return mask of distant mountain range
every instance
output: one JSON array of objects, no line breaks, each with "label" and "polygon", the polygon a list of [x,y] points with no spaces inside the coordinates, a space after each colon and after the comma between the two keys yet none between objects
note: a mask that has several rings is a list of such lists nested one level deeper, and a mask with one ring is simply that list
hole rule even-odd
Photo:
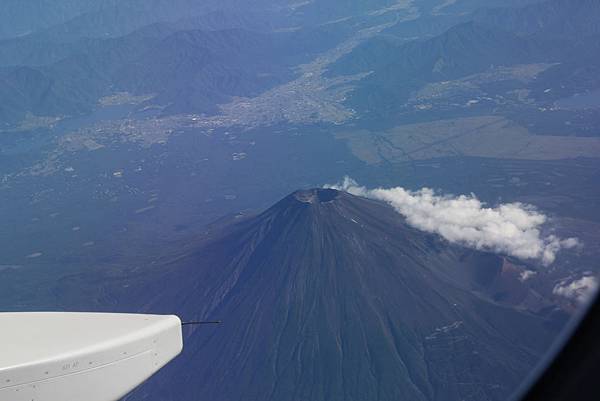
[{"label": "distant mountain range", "polygon": [[145,26],[160,22],[175,22],[182,19],[208,15],[226,10],[228,14],[241,13],[251,15],[262,9],[265,14],[274,10],[274,8],[264,6],[270,2],[264,1],[262,6],[253,11],[238,0],[206,0],[202,1],[186,0],[53,0],[31,0],[24,3],[17,0],[7,0],[0,5],[0,13],[3,25],[0,38],[29,37],[65,42],[85,38],[102,38],[123,36]]},{"label": "distant mountain range", "polygon": [[[544,352],[556,329],[547,318],[492,300],[491,291],[497,291],[505,273],[501,257],[454,247],[431,235],[410,228],[390,206],[330,189],[298,190],[258,216],[223,221],[212,226],[206,238],[157,268],[147,269],[137,285],[141,290],[128,289],[123,302],[128,305],[145,299],[144,311],[163,313],[177,313],[185,319],[223,319],[222,326],[202,327],[186,332],[186,351],[174,364],[126,400],[321,400],[505,400]],[[503,285],[503,299],[514,301],[528,289],[515,278],[513,285]]]},{"label": "distant mountain range", "polygon": [[31,0],[27,1],[17,0],[4,0],[0,5],[0,39],[16,37],[25,35],[63,23],[82,14],[93,10],[102,4],[102,0]]},{"label": "distant mountain range", "polygon": [[306,30],[278,31],[270,26],[270,22],[253,11],[247,13],[215,11],[197,16],[188,16],[175,22],[163,21],[147,25],[123,36],[105,38],[100,35],[81,36],[81,28],[60,26],[67,33],[78,32],[77,37],[66,37],[54,31],[46,31],[19,38],[0,41],[0,121],[2,125],[17,124],[29,113],[40,116],[65,116],[89,113],[96,107],[101,97],[125,91],[140,95],[154,94],[152,104],[166,106],[165,113],[214,113],[219,103],[226,103],[233,96],[255,96],[276,84],[288,81],[294,76],[293,67],[314,57],[320,52],[336,44],[349,33],[347,27],[320,26]]},{"label": "distant mountain range", "polygon": [[216,105],[234,95],[245,96],[256,94],[290,74],[285,69],[286,58],[276,57],[279,38],[239,28],[215,31],[193,30],[174,32],[166,26],[153,26],[118,39],[87,39],[68,46],[58,46],[56,52],[62,52],[65,58],[57,57],[51,47],[44,50],[44,54],[35,56],[48,58],[52,63],[45,65],[4,67],[0,72],[0,118],[4,121],[19,121],[27,111],[37,115],[67,115],[91,111],[97,104],[99,98],[117,91],[130,91],[137,94],[157,93],[157,102],[174,107],[177,112],[212,112]]},{"label": "distant mountain range", "polygon": [[520,8],[486,8],[475,13],[474,18],[477,22],[516,33],[520,35],[541,35],[560,38],[565,36],[576,38],[600,34],[600,6],[596,0],[550,0],[533,4]]},{"label": "distant mountain range", "polygon": [[[521,7],[485,8],[470,15],[429,18],[414,21],[415,29],[435,33],[433,37],[406,42],[406,25],[402,23],[387,30],[387,36],[374,37],[340,60],[329,71],[331,76],[371,71],[371,75],[360,83],[359,88],[351,95],[350,104],[364,112],[375,112],[382,116],[388,115],[404,105],[410,94],[428,83],[450,80],[485,71],[493,67],[542,62],[559,64],[540,76],[537,84],[546,88],[555,86],[558,74],[564,90],[555,92],[564,96],[570,92],[597,87],[600,83],[594,74],[600,61],[594,50],[597,46],[600,15],[600,2],[585,0],[552,0]],[[453,23],[457,24],[438,34],[440,28]]]},{"label": "distant mountain range", "polygon": [[528,42],[509,32],[484,26],[471,21],[454,26],[442,34],[424,41],[414,41],[404,44],[398,44],[384,38],[374,38],[338,62],[330,72],[335,73],[355,73],[366,70],[373,70],[378,74],[385,75],[379,79],[389,82],[432,81],[456,78],[484,70],[493,65],[511,65],[541,58],[544,53],[535,43]]},{"label": "distant mountain range", "polygon": [[[96,108],[101,97],[124,91],[137,95],[155,95],[150,104],[163,107],[163,114],[216,112],[218,104],[226,103],[236,96],[255,96],[296,76],[295,67],[338,45],[362,29],[378,24],[388,24],[387,29],[345,52],[328,67],[328,77],[369,72],[347,97],[346,103],[360,118],[369,116],[384,120],[394,115],[414,92],[429,83],[456,79],[488,70],[492,67],[532,63],[555,63],[527,88],[535,96],[551,100],[598,87],[598,46],[600,34],[600,4],[593,0],[566,0],[487,2],[476,0],[452,2],[426,1],[413,4],[384,0],[341,2],[325,0],[303,3],[262,1],[252,6],[239,0],[216,1],[168,0],[105,0],[99,4],[82,3],[74,9],[67,0],[56,3],[71,12],[31,17],[32,28],[30,34],[16,33],[0,41],[0,123],[3,127],[18,125],[27,115],[46,116],[70,116],[89,112]],[[11,1],[1,6],[14,15],[26,12]],[[38,11],[48,8],[47,2],[37,0]],[[542,95],[546,89],[555,86],[552,95]]]}]

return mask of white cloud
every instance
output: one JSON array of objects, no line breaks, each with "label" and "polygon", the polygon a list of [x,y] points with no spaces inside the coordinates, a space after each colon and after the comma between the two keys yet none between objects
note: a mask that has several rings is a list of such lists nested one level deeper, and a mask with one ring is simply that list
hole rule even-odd
[{"label": "white cloud", "polygon": [[370,189],[361,186],[347,176],[342,183],[328,186],[357,195],[387,202],[399,213],[403,215],[411,226],[424,231],[438,234],[450,242],[480,250],[486,250],[502,253],[523,259],[539,259],[545,266],[553,263],[559,250],[576,247],[580,244],[576,238],[562,239],[554,235],[543,236],[540,229],[543,224],[547,222],[547,217],[531,206],[520,203],[501,204],[495,207],[486,207],[474,194],[457,196],[439,195],[434,190],[426,188],[416,191],[407,190],[401,187]]},{"label": "white cloud", "polygon": [[520,281],[524,282],[535,276],[537,273],[537,272],[530,270],[525,270],[520,273],[519,278]]},{"label": "white cloud", "polygon": [[591,299],[598,287],[598,281],[596,277],[589,275],[585,275],[579,279],[571,281],[567,280],[563,280],[554,287],[553,292],[554,294],[582,303],[584,303]]}]

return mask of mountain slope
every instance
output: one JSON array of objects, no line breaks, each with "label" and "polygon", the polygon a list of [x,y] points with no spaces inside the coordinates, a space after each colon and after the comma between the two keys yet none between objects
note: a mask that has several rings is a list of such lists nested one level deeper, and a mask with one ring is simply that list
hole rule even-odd
[{"label": "mountain slope", "polygon": [[[136,299],[147,299],[146,311],[179,314],[186,319],[219,318],[224,320],[222,327],[198,329],[188,334],[185,354],[152,381],[130,396],[127,400],[399,400],[503,400],[513,390],[548,345],[552,334],[541,318],[496,304],[474,293],[464,278],[468,268],[462,258],[466,252],[406,226],[402,218],[386,205],[333,190],[296,191],[259,216],[212,230],[208,242],[162,266],[162,271],[142,278],[149,283],[141,292],[129,291],[123,302],[130,305]],[[500,258],[490,255],[481,260],[493,261]],[[494,268],[480,262],[480,269]]]},{"label": "mountain slope", "polygon": [[[289,77],[286,54],[282,54],[284,50],[283,34],[265,34],[238,29],[232,29],[213,31],[191,30],[172,32],[168,26],[154,25],[120,38],[110,39],[91,39],[78,42],[74,49],[67,46],[56,50],[55,56],[62,53],[64,57],[48,65],[29,67],[22,66],[0,68],[0,119],[4,122],[14,123],[20,121],[27,112],[37,115],[70,115],[91,111],[97,104],[99,98],[117,91],[128,91],[138,94],[156,93],[155,102],[171,105],[169,110],[176,112],[213,112],[217,103],[226,101],[231,96],[247,96],[255,94]],[[44,85],[29,85],[39,81]],[[38,87],[48,88],[42,92]],[[16,79],[24,75],[29,78]]]},{"label": "mountain slope", "polygon": [[[462,15],[444,15],[419,19],[409,24],[400,24],[387,30],[385,35],[379,35],[364,43],[342,58],[330,68],[330,75],[343,75],[361,72],[371,72],[369,76],[361,81],[356,90],[348,97],[348,105],[354,109],[370,114],[373,119],[384,120],[398,114],[412,94],[427,84],[459,79],[472,74],[488,71],[493,67],[537,63],[555,63],[546,76],[541,73],[537,82],[542,89],[535,88],[532,92],[539,99],[549,99],[544,90],[552,88],[556,97],[565,97],[597,87],[596,71],[598,62],[597,52],[593,52],[600,27],[600,3],[592,0],[548,0],[518,7],[499,7],[482,9],[476,12]],[[445,23],[458,23],[434,37],[404,42],[410,37],[408,28],[417,29],[417,33],[427,36],[439,32]],[[495,6],[490,4],[481,4],[487,7]]]},{"label": "mountain slope", "polygon": [[138,58],[117,71],[114,81],[118,87],[136,93],[158,93],[157,102],[165,104],[171,103],[170,110],[177,112],[213,111],[216,104],[226,102],[231,95],[246,96],[258,93],[289,74],[282,66],[284,59],[275,57],[278,40],[274,35],[261,34],[240,29],[205,31],[194,30],[177,32],[154,44]]},{"label": "mountain slope", "polygon": [[[381,38],[374,38],[340,60],[330,71],[335,74],[350,74],[372,70],[378,75],[388,74],[396,76],[395,80],[402,79],[431,80],[456,78],[487,69],[490,65],[511,65],[515,63],[528,61],[536,57],[531,44],[507,32],[490,28],[471,22],[466,22],[453,27],[442,34],[426,41],[416,41],[400,45]],[[379,76],[378,79],[387,79],[395,77]]]},{"label": "mountain slope", "polygon": [[600,3],[594,0],[549,0],[519,8],[497,8],[481,10],[474,15],[474,19],[481,24],[492,26],[522,35],[537,35],[549,37],[568,37],[579,38],[587,36],[600,34]]},{"label": "mountain slope", "polygon": [[20,36],[59,24],[77,16],[95,9],[101,6],[106,0],[3,0],[0,4],[0,39]]},{"label": "mountain slope", "polygon": [[360,82],[358,88],[349,97],[349,101],[353,108],[385,115],[392,113],[397,108],[405,104],[411,93],[428,83],[455,79],[487,70],[494,66],[506,66],[543,61],[549,61],[547,44],[541,41],[520,37],[511,33],[488,27],[472,22],[466,22],[453,27],[434,38],[403,43],[380,37],[373,38],[339,60],[329,71],[329,75],[344,75],[362,72],[373,72]]}]

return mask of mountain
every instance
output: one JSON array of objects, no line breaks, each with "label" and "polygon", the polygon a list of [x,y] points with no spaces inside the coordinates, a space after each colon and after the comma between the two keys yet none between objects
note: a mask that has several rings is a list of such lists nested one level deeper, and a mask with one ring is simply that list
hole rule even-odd
[{"label": "mountain", "polygon": [[523,35],[538,35],[550,37],[568,37],[577,38],[600,34],[600,2],[593,0],[550,0],[518,8],[489,8],[480,10],[474,14],[474,20],[482,24],[499,28]]},{"label": "mountain", "polygon": [[486,70],[494,66],[505,66],[544,61],[549,61],[549,45],[542,41],[520,37],[515,34],[469,21],[452,27],[441,34],[429,39],[412,41],[407,43],[386,37],[376,37],[366,42],[342,58],[329,69],[331,76],[352,74],[371,71],[372,73],[360,83],[358,88],[349,98],[352,106],[364,110],[375,110],[380,113],[384,114],[405,103],[411,93],[428,83],[455,79]]},{"label": "mountain", "polygon": [[[74,0],[60,0],[59,2],[66,11],[63,19],[56,19],[56,23],[50,24],[44,29],[33,30],[29,36],[35,37],[37,41],[50,38],[55,42],[65,42],[87,38],[106,38],[123,36],[143,27],[157,23],[176,23],[183,19],[211,17],[214,22],[218,22],[218,15],[229,20],[230,16],[242,15],[254,25],[260,21],[263,27],[278,23],[281,16],[287,14],[294,6],[294,0],[286,0],[274,2],[270,0],[259,0],[249,3],[244,0],[110,0],[93,1],[93,7],[83,7],[91,0],[78,0],[83,3],[77,6],[69,4],[78,2]],[[26,16],[24,10],[29,9],[34,14],[41,14],[48,9],[45,3],[56,3],[49,0],[33,0],[36,2],[28,8],[18,3],[11,8]],[[13,4],[19,0],[7,0]]]},{"label": "mountain", "polygon": [[160,22],[173,22],[183,18],[198,16],[227,7],[214,0],[199,1],[191,0],[104,0],[100,5],[84,13],[79,14],[68,20],[33,34],[38,38],[52,38],[52,40],[62,42],[76,40],[83,38],[103,38],[123,36],[145,26]]},{"label": "mountain", "polygon": [[[19,122],[29,113],[40,116],[61,116],[66,114],[75,115],[90,112],[102,91],[101,86],[97,83],[101,80],[85,59],[80,64],[72,65],[66,62],[60,70],[60,74],[54,74],[27,67],[15,67],[0,69],[0,123],[4,125],[15,124]],[[69,77],[63,80],[62,77]]]},{"label": "mountain", "polygon": [[85,38],[65,42],[29,37],[0,41],[0,73],[0,120],[6,124],[18,124],[28,114],[43,116],[55,115],[70,116],[90,112],[97,106],[99,98],[121,91],[142,95],[154,94],[153,104],[166,105],[164,113],[211,113],[217,111],[217,104],[226,103],[234,96],[255,96],[277,84],[290,80],[295,74],[294,67],[309,60],[337,44],[351,33],[351,25],[323,26],[286,32],[272,31],[263,23],[264,30],[242,28],[246,26],[253,27],[260,19],[252,19],[253,23],[247,21],[248,16],[232,13],[213,12],[202,16],[185,18],[175,23],[164,22],[145,26],[124,36],[113,38]]},{"label": "mountain", "polygon": [[101,6],[106,0],[3,0],[0,4],[0,39],[15,37],[32,33],[56,25],[63,23],[82,14],[89,12]]},{"label": "mountain", "polygon": [[[536,98],[555,100],[596,89],[600,86],[599,74],[600,66],[599,48],[600,30],[600,2],[593,0],[548,0],[516,9],[512,8],[498,8],[484,9],[474,14],[473,19],[479,24],[512,32],[516,35],[538,43],[544,41],[552,44],[552,48],[545,51],[547,60],[556,61],[561,63],[539,75],[530,89]],[[551,93],[546,93],[549,88],[553,89]]]},{"label": "mountain", "polygon": [[314,400],[505,400],[545,351],[555,331],[544,317],[492,301],[484,292],[473,289],[477,283],[488,285],[501,274],[502,257],[458,248],[407,226],[403,218],[387,205],[330,189],[296,191],[256,217],[236,218],[215,224],[203,239],[157,267],[150,268],[131,279],[121,299],[128,307],[144,299],[143,311],[157,313],[177,313],[185,319],[224,319],[221,326],[196,328],[187,332],[185,353],[151,381],[129,396],[126,400]]},{"label": "mountain", "polygon": [[[81,4],[49,27],[36,29],[27,35],[0,40],[0,123],[7,127],[18,125],[29,115],[66,117],[91,112],[98,104],[99,98],[119,92],[129,92],[135,95],[155,95],[151,104],[164,106],[163,113],[212,113],[235,96],[252,97],[294,77],[298,66],[339,45],[362,29],[389,22],[388,28],[339,54],[327,68],[328,77],[360,73],[370,74],[353,84],[354,90],[347,94],[346,106],[356,111],[357,119],[392,124],[406,114],[410,96],[429,84],[460,79],[472,74],[490,71],[492,67],[537,63],[553,64],[526,87],[519,80],[489,87],[490,100],[518,90],[545,104],[598,87],[598,51],[600,7],[595,0],[513,0],[508,2],[473,0],[443,3],[431,0],[421,2],[416,6],[391,0],[349,1],[342,5],[337,1],[304,2],[261,0],[251,6],[241,0],[104,0],[94,6]],[[5,7],[23,12],[12,0]],[[35,0],[39,11],[47,7],[42,0]],[[70,0],[57,2],[67,8]]]},{"label": "mountain", "polygon": [[83,36],[72,39],[66,40],[48,32],[44,32],[11,39],[0,40],[0,66],[30,66],[35,67],[53,64],[75,54],[105,46],[116,45],[123,41],[131,41],[137,39],[161,39],[180,31],[200,30],[205,31],[215,31],[233,29],[246,29],[257,31],[269,30],[269,24],[258,16],[251,13],[243,13],[215,11],[197,16],[189,16],[173,22],[169,21],[161,21],[144,26],[118,38],[94,37]]},{"label": "mountain", "polygon": [[255,95],[272,85],[288,74],[285,68],[285,58],[275,56],[282,53],[277,51],[279,45],[277,36],[248,31],[241,29],[231,29],[215,31],[203,31],[197,30],[177,32],[154,44],[132,62],[125,65],[116,72],[114,81],[118,87],[136,93],[158,93],[157,102],[164,104],[171,104],[170,109],[176,112],[214,111],[215,104],[225,102],[232,96],[246,96]]},{"label": "mountain", "polygon": [[493,65],[509,65],[519,62],[524,62],[535,57],[535,50],[530,44],[507,32],[490,28],[471,22],[466,22],[450,28],[442,34],[424,41],[414,41],[406,44],[394,42],[386,38],[376,37],[340,60],[330,71],[334,74],[350,74],[372,70],[381,75],[378,79],[387,80],[389,75],[402,80],[412,79],[426,81],[426,80],[453,79],[487,69]]},{"label": "mountain", "polygon": [[74,44],[43,50],[43,55],[38,54],[33,58],[59,59],[49,65],[4,67],[0,71],[0,117],[3,122],[16,123],[28,112],[37,115],[73,115],[91,111],[97,104],[100,97],[119,91],[127,91],[138,94],[156,93],[155,103],[170,104],[170,110],[177,112],[212,112],[217,103],[225,102],[232,96],[247,96],[255,94],[290,76],[287,54],[296,57],[292,49],[286,49],[283,44],[284,34],[266,34],[237,28],[212,31],[196,30],[173,31],[166,25],[153,25],[119,38],[82,40]]},{"label": "mountain", "polygon": [[[517,7],[512,3],[498,8],[498,4],[481,4],[479,10],[459,14],[447,13],[458,4],[464,6],[466,2],[452,3],[441,12],[412,21],[399,23],[367,41],[343,57],[328,70],[331,77],[370,71],[369,76],[358,83],[357,88],[348,98],[348,106],[379,121],[401,114],[410,96],[428,84],[455,80],[501,66],[505,67],[536,63],[554,64],[546,71],[542,72],[528,88],[533,98],[547,102],[598,88],[597,69],[599,59],[596,52],[600,27],[600,3],[593,0],[545,0]],[[505,88],[523,89],[523,83],[509,82]]]}]

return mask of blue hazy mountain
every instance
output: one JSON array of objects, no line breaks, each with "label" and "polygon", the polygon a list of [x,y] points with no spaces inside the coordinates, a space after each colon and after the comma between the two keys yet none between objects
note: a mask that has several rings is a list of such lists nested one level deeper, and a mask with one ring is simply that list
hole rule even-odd
[{"label": "blue hazy mountain", "polygon": [[400,42],[392,38],[385,37],[372,39],[341,59],[328,71],[332,76],[352,74],[368,71],[373,72],[359,84],[359,89],[352,94],[351,104],[364,110],[377,110],[379,114],[384,114],[405,103],[412,92],[428,83],[455,79],[487,70],[493,66],[522,64],[556,60],[548,43],[520,37],[515,34],[469,21],[456,25],[439,35],[423,41]]},{"label": "blue hazy mountain", "polygon": [[[370,71],[370,76],[363,80],[352,96],[350,104],[366,112],[376,111],[383,117],[397,106],[405,104],[411,94],[428,83],[459,79],[469,75],[486,71],[498,66],[510,66],[533,63],[557,63],[554,67],[540,76],[536,84],[545,89],[560,76],[566,89],[555,94],[560,96],[581,90],[583,86],[596,87],[598,83],[595,74],[599,60],[596,52],[598,24],[600,9],[598,2],[583,0],[569,1],[553,0],[520,7],[485,8],[472,14],[420,19],[412,23],[424,35],[424,39],[407,41],[407,25],[402,23],[387,30],[388,35],[373,38],[360,46],[337,62],[329,71],[331,77]],[[454,25],[439,33],[447,24]],[[575,89],[573,82],[579,83]]]},{"label": "blue hazy mountain", "polygon": [[[10,27],[12,15],[15,20],[11,22],[16,25],[20,19],[37,28],[9,36],[34,37],[39,39],[50,38],[56,41],[70,41],[82,38],[116,37],[125,35],[143,27],[158,22],[174,22],[181,19],[208,14],[213,11],[228,9],[234,15],[237,3],[233,0],[218,2],[214,0],[199,1],[189,0],[112,0],[84,1],[63,0],[53,1],[37,0],[22,2],[10,0],[1,6],[4,8],[2,15]],[[243,6],[238,9],[239,13],[246,11]]]},{"label": "blue hazy mountain", "polygon": [[223,319],[223,324],[215,328],[202,327],[186,333],[186,354],[127,400],[328,400],[505,400],[547,347],[554,331],[544,317],[492,301],[484,288],[501,274],[502,257],[457,248],[407,226],[402,217],[387,205],[326,188],[294,192],[258,216],[217,222],[201,241],[144,274],[140,291],[128,288],[124,303],[145,300],[144,311],[177,313],[186,319]]},{"label": "blue hazy mountain", "polygon": [[155,25],[121,38],[84,40],[77,42],[75,48],[59,47],[56,52],[64,51],[65,58],[47,65],[37,66],[11,66],[0,69],[0,84],[2,88],[0,116],[4,121],[18,121],[27,110],[37,115],[71,115],[91,111],[97,104],[99,98],[117,90],[143,94],[153,93],[158,95],[157,101],[163,104],[175,103],[177,112],[194,110],[201,112],[211,111],[215,105],[233,95],[244,96],[255,94],[290,74],[282,70],[286,62],[283,52],[276,50],[280,44],[277,37],[257,32],[235,29],[213,31],[195,30],[174,32],[166,26]]},{"label": "blue hazy mountain", "polygon": [[[0,41],[0,76],[1,96],[0,117],[4,123],[17,123],[28,113],[35,115],[74,115],[89,112],[96,106],[99,98],[115,91],[128,91],[139,95],[156,94],[158,103],[171,105],[167,112],[179,113],[194,110],[208,113],[232,96],[251,96],[292,77],[291,65],[306,61],[318,53],[334,46],[351,34],[352,20],[345,23],[318,25],[310,10],[330,9],[333,3],[323,2],[312,3],[289,22],[299,18],[310,27],[287,34],[276,33],[275,27],[283,21],[280,9],[271,5],[246,11],[233,0],[220,5],[179,0],[177,4],[156,0],[153,7],[137,0],[115,3],[108,2],[61,24],[27,36]],[[497,65],[511,65],[536,62],[569,62],[590,54],[589,47],[595,43],[590,35],[596,32],[598,7],[594,2],[582,0],[570,2],[555,0],[522,8],[494,8],[474,13],[420,18],[393,26],[384,35],[373,38],[346,55],[329,69],[330,76],[372,71],[352,95],[348,103],[363,110],[377,109],[381,115],[394,104],[401,104],[414,90],[428,82],[458,78]],[[344,15],[358,16],[370,7],[388,6],[385,1],[374,4],[349,3]],[[559,30],[552,28],[558,15],[569,15]],[[404,42],[411,33],[429,39]],[[534,27],[544,27],[554,33],[550,41],[542,31]],[[557,53],[556,41],[571,53]],[[588,81],[594,79],[591,71],[583,77]],[[580,42],[586,33],[590,44]]]},{"label": "blue hazy mountain", "polygon": [[30,0],[26,1],[18,0],[4,0],[0,5],[0,39],[22,36],[46,29],[50,27],[62,24],[78,16],[97,9],[103,5],[104,0]]},{"label": "blue hazy mountain", "polygon": [[396,43],[394,39],[376,38],[366,43],[339,61],[331,70],[331,74],[352,74],[364,71],[374,71],[375,75],[372,80],[393,85],[403,82],[424,82],[454,79],[484,70],[494,65],[511,65],[540,59],[544,52],[533,43],[528,43],[512,33],[487,27],[473,22],[466,22],[451,28],[439,35],[427,40],[405,43]]},{"label": "blue hazy mountain", "polygon": [[573,1],[563,0],[550,0],[519,8],[487,8],[476,12],[474,18],[481,23],[514,32],[520,35],[532,35],[537,34],[552,37],[562,37],[566,36],[578,38],[600,34],[600,4],[593,0],[577,0]]},{"label": "blue hazy mountain", "polygon": [[[214,11],[200,16],[189,16],[173,22],[166,21],[145,26],[126,35],[112,38],[82,37],[66,39],[49,32],[0,42],[0,121],[11,124],[21,121],[26,114],[67,116],[89,113],[97,106],[99,98],[118,91],[156,95],[152,102],[170,106],[165,112],[214,112],[217,104],[225,102],[233,96],[249,96],[256,95],[274,85],[289,80],[294,74],[292,67],[308,60],[320,52],[336,44],[350,32],[348,26],[320,26],[304,30],[285,32],[274,31],[268,22],[256,13]],[[66,32],[81,32],[78,28],[63,27]]]},{"label": "blue hazy mountain", "polygon": [[[336,2],[321,1],[304,5],[292,15],[287,15],[293,4],[287,2],[277,5],[265,1],[261,7],[249,7],[232,0],[220,3],[154,0],[152,8],[145,1],[129,0],[113,4],[108,1],[63,23],[22,37],[0,41],[0,117],[5,124],[16,124],[28,114],[47,116],[67,116],[90,112],[97,106],[98,99],[117,91],[127,91],[137,95],[156,94],[155,102],[168,107],[166,113],[195,111],[209,113],[232,96],[252,96],[294,77],[293,67],[340,43],[359,28],[369,9],[393,6],[392,2],[377,0],[370,3],[349,2],[334,12]],[[487,8],[473,13],[438,13],[398,23],[349,52],[328,69],[329,77],[370,72],[346,102],[363,113],[376,110],[381,117],[406,101],[410,94],[427,83],[455,79],[494,67],[533,63],[556,63],[548,78],[563,74],[566,88],[560,95],[567,95],[582,86],[594,87],[597,59],[592,51],[597,41],[599,7],[595,1],[581,0],[572,1],[553,0],[522,7]],[[318,23],[327,16],[339,18],[336,23]],[[389,14],[381,15],[381,23],[390,22]],[[423,10],[438,3],[420,5]]]}]

